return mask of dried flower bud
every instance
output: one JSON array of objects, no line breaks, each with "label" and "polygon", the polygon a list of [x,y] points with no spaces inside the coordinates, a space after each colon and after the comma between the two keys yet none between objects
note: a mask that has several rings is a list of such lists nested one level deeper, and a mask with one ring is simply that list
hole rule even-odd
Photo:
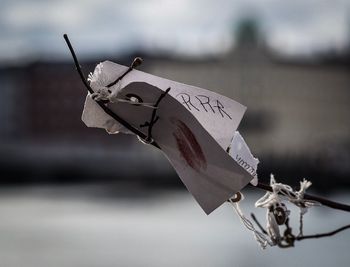
[{"label": "dried flower bud", "polygon": [[138,57],[136,57],[132,63],[131,67],[134,68],[136,68],[141,65],[143,61],[142,58]]}]

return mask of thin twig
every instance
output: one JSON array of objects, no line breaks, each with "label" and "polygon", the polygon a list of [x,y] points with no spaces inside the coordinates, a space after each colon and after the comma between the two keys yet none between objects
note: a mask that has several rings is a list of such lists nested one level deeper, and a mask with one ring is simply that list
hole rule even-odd
[{"label": "thin twig", "polygon": [[87,81],[83,73],[82,74],[82,70],[75,53],[70,41],[67,34],[64,34],[63,36],[67,44],[73,58],[76,68],[83,83],[87,89],[91,94],[94,93],[93,89],[91,88],[87,82]]},{"label": "thin twig", "polygon": [[304,236],[303,235],[303,214],[300,210],[299,217],[299,232],[298,237]]},{"label": "thin twig", "polygon": [[310,235],[300,236],[296,237],[296,240],[301,241],[301,240],[308,239],[319,238],[332,236],[340,232],[350,228],[350,225],[346,225],[344,226],[339,228],[333,231],[326,233]]},{"label": "thin twig", "polygon": [[132,63],[126,71],[119,77],[117,79],[106,86],[108,88],[114,85],[125,77],[128,73],[141,64],[142,64],[142,59],[140,57],[136,57]]},{"label": "thin twig", "polygon": [[152,135],[152,130],[155,123],[158,119],[158,115],[156,118],[156,114],[158,106],[162,99],[167,95],[170,90],[170,86],[166,91],[161,94],[154,106],[155,108],[154,110],[153,108],[151,119],[148,126],[148,135],[146,141],[150,141],[153,140]]},{"label": "thin twig", "polygon": [[[99,101],[95,101],[106,113],[126,128],[143,139],[147,138],[147,136],[115,113],[111,110],[105,105],[101,102]],[[75,53],[73,48],[67,35],[68,34],[64,34],[64,38],[68,46],[73,58],[76,68],[83,83],[87,89],[91,94],[95,92],[93,90],[87,82],[85,77],[83,73],[82,72],[81,67]],[[158,144],[154,141],[150,142],[154,147],[160,148]],[[128,72],[125,72],[123,78],[127,73]]]},{"label": "thin twig", "polygon": [[254,221],[261,231],[263,233],[267,235],[268,234],[267,232],[262,226],[254,214],[254,213],[249,214],[251,215],[251,217]]}]

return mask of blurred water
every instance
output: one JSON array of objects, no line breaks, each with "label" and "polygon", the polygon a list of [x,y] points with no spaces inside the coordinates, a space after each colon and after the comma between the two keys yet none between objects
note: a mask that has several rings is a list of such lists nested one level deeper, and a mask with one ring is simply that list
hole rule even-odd
[{"label": "blurred water", "polygon": [[[229,204],[224,205],[207,217],[188,193],[184,191],[157,190],[147,194],[147,189],[135,190],[131,191],[121,186],[90,186],[78,187],[70,186],[46,186],[5,189],[0,190],[0,266],[10,267],[15,266],[66,266],[177,266],[297,266],[348,266],[350,258],[349,252],[350,230],[346,231],[333,237],[316,240],[307,240],[296,243],[296,247],[288,249],[270,248],[264,251],[259,248],[252,236],[240,223]],[[317,233],[332,230],[349,222],[349,213],[322,208],[314,208],[305,217],[305,234]],[[246,198],[242,207],[246,213],[253,211],[252,204],[262,193],[246,193]],[[350,202],[349,194],[338,194],[329,197],[346,203]],[[264,217],[263,211],[253,209],[262,221]],[[298,225],[293,223],[295,232]],[[293,210],[296,220],[298,214]]]}]

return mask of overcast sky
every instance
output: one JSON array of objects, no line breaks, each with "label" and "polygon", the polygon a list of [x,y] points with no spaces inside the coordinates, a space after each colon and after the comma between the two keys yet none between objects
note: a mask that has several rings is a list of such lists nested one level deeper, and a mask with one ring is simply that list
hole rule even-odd
[{"label": "overcast sky", "polygon": [[152,51],[165,51],[177,55],[201,56],[211,54],[217,55],[227,52],[235,42],[233,33],[238,21],[247,16],[255,16],[259,19],[261,28],[266,37],[267,44],[280,54],[288,56],[308,56],[318,52],[329,50],[341,52],[350,43],[350,0],[295,0],[291,1],[281,0],[239,0],[235,1],[223,0],[210,1],[206,0],[133,0],[129,1],[109,0],[1,0],[0,17],[0,62],[22,60],[46,57],[60,58],[68,57],[67,50],[62,38],[62,33],[68,33],[81,57],[102,54],[120,54],[129,49],[140,48]]}]

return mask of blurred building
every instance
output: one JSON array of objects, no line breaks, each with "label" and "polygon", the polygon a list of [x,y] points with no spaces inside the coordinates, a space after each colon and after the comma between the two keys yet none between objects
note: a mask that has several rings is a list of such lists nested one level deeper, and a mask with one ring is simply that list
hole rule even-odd
[{"label": "blurred building", "polygon": [[[266,49],[260,40],[253,25],[247,23],[241,27],[240,41],[236,47],[223,58],[208,58],[194,60],[144,55],[146,60],[141,69],[152,74],[212,90],[232,98],[247,106],[248,110],[239,128],[252,150],[260,159],[260,175],[266,178],[271,171],[286,180],[291,179],[297,181],[304,177],[308,177],[312,180],[324,179],[316,185],[327,188],[335,178],[338,185],[350,185],[347,177],[350,173],[350,167],[347,163],[350,159],[350,125],[347,118],[350,113],[350,77],[348,64],[339,64],[288,62],[279,59]],[[61,180],[110,179],[125,179],[132,176],[135,180],[143,180],[143,175],[151,177],[153,181],[169,181],[173,179],[174,174],[162,154],[152,148],[141,146],[134,137],[121,135],[117,136],[109,136],[102,130],[86,128],[80,118],[86,92],[77,75],[71,62],[63,63],[52,63],[38,62],[21,67],[0,69],[2,93],[0,100],[0,114],[2,122],[0,126],[0,170],[3,181]],[[84,69],[92,71],[97,62],[84,62]],[[132,57],[115,60],[119,63],[128,64]],[[172,177],[167,179],[169,172]]]},{"label": "blurred building", "polygon": [[169,60],[154,60],[148,64],[150,73],[160,76],[212,90],[232,98],[247,106],[248,108],[239,128],[254,154],[259,157],[261,175],[267,178],[271,172],[284,179],[296,181],[304,177],[308,177],[313,180],[318,179],[324,180],[321,184],[326,188],[331,185],[331,178],[337,177],[338,185],[349,185],[348,176],[350,172],[350,125],[347,120],[350,113],[350,80],[348,55],[338,56],[324,55],[317,61],[290,61],[279,57],[267,49],[259,38],[257,30],[252,21],[245,21],[242,25],[237,46],[224,59],[192,62]]},{"label": "blurred building", "polygon": [[[98,129],[87,128],[81,120],[81,116],[86,94],[86,89],[82,84],[71,62],[63,63],[50,63],[38,62],[22,67],[0,69],[0,75],[2,83],[2,96],[0,102],[0,114],[3,122],[0,126],[0,165],[1,181],[10,183],[17,182],[43,182],[110,181],[124,179],[140,182],[153,183],[153,177],[169,174],[170,166],[154,148],[142,146],[133,136],[123,135],[111,136],[102,130]],[[95,64],[84,64],[87,69],[93,70]]]}]

